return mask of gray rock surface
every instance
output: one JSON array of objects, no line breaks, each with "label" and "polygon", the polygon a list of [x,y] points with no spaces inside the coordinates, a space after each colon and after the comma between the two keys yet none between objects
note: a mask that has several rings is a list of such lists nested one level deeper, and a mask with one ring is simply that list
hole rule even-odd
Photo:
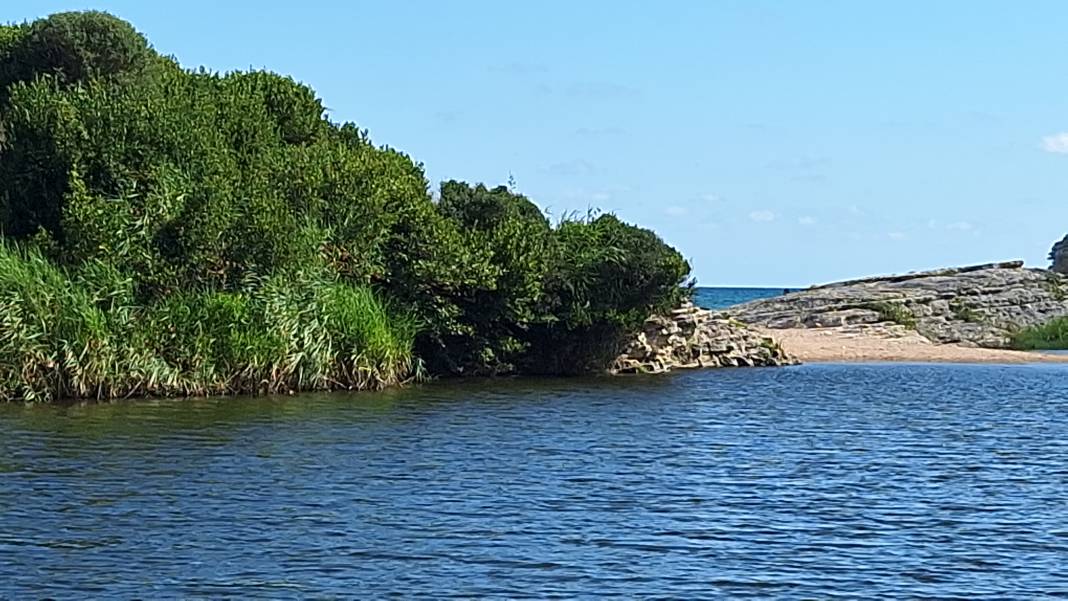
[{"label": "gray rock surface", "polygon": [[1068,315],[1068,277],[1049,270],[1024,268],[1021,260],[891,276],[860,279],[815,287],[774,298],[757,300],[728,309],[726,315],[743,322],[768,328],[805,328],[894,323],[911,328],[934,342],[998,348],[1008,346],[1012,333],[1020,328],[1042,324],[1056,317]]},{"label": "gray rock surface", "polygon": [[1050,270],[1063,274],[1068,274],[1068,235],[1064,238],[1054,244],[1049,254],[1049,258],[1051,262]]},{"label": "gray rock surface", "polygon": [[718,316],[711,311],[687,303],[667,316],[654,316],[646,320],[642,330],[615,361],[610,373],[659,373],[680,369],[716,367],[769,366],[796,364],[772,339],[748,329],[744,324]]}]

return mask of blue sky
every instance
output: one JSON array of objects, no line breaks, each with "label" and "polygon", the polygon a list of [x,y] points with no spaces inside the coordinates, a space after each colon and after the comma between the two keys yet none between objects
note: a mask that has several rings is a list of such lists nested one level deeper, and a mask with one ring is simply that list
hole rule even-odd
[{"label": "blue sky", "polygon": [[554,215],[598,207],[655,230],[689,257],[701,285],[802,285],[864,275],[1015,258],[1043,267],[1049,246],[1068,231],[1068,58],[1068,4],[1061,2],[726,2],[571,2],[431,1],[179,2],[5,0],[0,19],[17,22],[65,9],[104,9],[132,22],[162,51],[185,64],[220,70],[266,68],[291,75],[317,89],[335,120],[353,121],[370,130],[375,141],[406,151],[425,165],[431,182],[452,178],[502,184],[512,173],[520,190]]}]

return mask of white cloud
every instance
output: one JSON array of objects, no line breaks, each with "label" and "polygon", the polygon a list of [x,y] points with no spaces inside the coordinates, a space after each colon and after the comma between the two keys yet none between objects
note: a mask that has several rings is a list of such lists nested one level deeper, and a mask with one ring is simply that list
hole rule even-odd
[{"label": "white cloud", "polygon": [[675,217],[681,217],[685,216],[689,214],[689,210],[685,207],[677,206],[668,206],[664,211],[668,216]]},{"label": "white cloud", "polygon": [[946,225],[946,229],[950,230],[963,231],[969,231],[973,229],[973,225],[969,222],[965,221],[958,221]]},{"label": "white cloud", "polygon": [[1041,146],[1044,151],[1059,154],[1068,154],[1068,132],[1060,132],[1055,134],[1043,137]]},{"label": "white cloud", "polygon": [[813,217],[809,216],[803,216],[798,219],[798,224],[805,226],[813,225],[817,223],[817,219]]},{"label": "white cloud", "polygon": [[708,193],[701,196],[701,199],[706,202],[713,203],[717,203],[723,200],[721,196],[717,194],[712,193]]},{"label": "white cloud", "polygon": [[768,222],[772,221],[776,219],[776,214],[769,210],[760,210],[749,213],[749,219],[756,222]]},{"label": "white cloud", "polygon": [[903,232],[897,231],[891,231],[893,232],[888,232],[887,236],[892,240],[898,241],[903,240],[907,238],[907,234]]},{"label": "white cloud", "polygon": [[591,199],[596,202],[603,202],[611,199],[611,194],[607,192],[596,192],[591,195]]}]

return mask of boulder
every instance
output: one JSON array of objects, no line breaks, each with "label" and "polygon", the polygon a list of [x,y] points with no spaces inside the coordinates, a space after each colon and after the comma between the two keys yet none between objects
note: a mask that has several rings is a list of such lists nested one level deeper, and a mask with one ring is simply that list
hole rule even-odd
[{"label": "boulder", "polygon": [[796,364],[772,339],[754,332],[743,324],[685,302],[682,306],[663,316],[653,316],[646,320],[641,331],[634,337],[610,368],[610,373],[660,373],[680,369],[745,366],[774,366]]}]

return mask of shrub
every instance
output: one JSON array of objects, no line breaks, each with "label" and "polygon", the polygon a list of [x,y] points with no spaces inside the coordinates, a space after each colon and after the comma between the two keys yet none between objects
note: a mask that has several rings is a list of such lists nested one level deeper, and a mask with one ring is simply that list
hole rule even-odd
[{"label": "shrub", "polygon": [[880,320],[897,324],[913,330],[916,325],[916,318],[912,311],[902,303],[894,302],[874,302],[865,307],[876,312],[879,316]]},{"label": "shrub", "polygon": [[511,193],[504,185],[489,189],[482,185],[471,186],[463,182],[449,181],[442,184],[437,209],[463,234],[465,246],[482,250],[467,258],[469,263],[477,263],[486,276],[457,290],[449,299],[456,309],[458,320],[468,327],[458,332],[442,332],[435,353],[425,350],[436,369],[446,371],[464,371],[479,373],[507,373],[515,370],[517,361],[529,350],[529,341],[524,338],[526,329],[538,318],[537,312],[551,258],[549,254],[552,232],[548,221],[539,208],[522,195]]},{"label": "shrub", "polygon": [[1013,334],[1010,343],[1013,348],[1021,350],[1053,350],[1068,349],[1068,317],[1058,317],[1044,324],[1023,329]]},{"label": "shrub", "polygon": [[130,25],[103,12],[62,13],[29,24],[0,27],[0,231],[7,240],[36,250],[5,247],[11,308],[8,354],[16,371],[0,374],[0,396],[19,397],[246,392],[378,386],[405,378],[424,360],[434,374],[508,373],[520,369],[558,373],[602,368],[617,339],[637,328],[649,313],[668,309],[681,299],[688,265],[654,234],[607,216],[551,224],[532,201],[505,188],[450,181],[442,184],[438,203],[431,199],[423,167],[400,151],[375,145],[357,125],[331,123],[314,91],[288,77],[261,71],[223,74],[184,70],[158,55]]},{"label": "shrub", "polygon": [[650,231],[624,223],[611,214],[594,218],[565,220],[557,227],[553,250],[553,266],[546,279],[542,301],[542,319],[532,331],[533,347],[538,350],[528,359],[527,369],[538,372],[569,373],[600,370],[618,354],[625,336],[637,330],[649,315],[675,308],[689,292],[682,286],[689,272],[689,265],[681,255]]},{"label": "shrub", "polygon": [[95,11],[57,13],[24,26],[5,26],[6,32],[0,34],[0,90],[15,82],[28,82],[40,75],[53,75],[64,84],[74,84],[92,79],[136,75],[154,61],[161,60],[149,46],[147,40],[128,23],[106,13]]}]

